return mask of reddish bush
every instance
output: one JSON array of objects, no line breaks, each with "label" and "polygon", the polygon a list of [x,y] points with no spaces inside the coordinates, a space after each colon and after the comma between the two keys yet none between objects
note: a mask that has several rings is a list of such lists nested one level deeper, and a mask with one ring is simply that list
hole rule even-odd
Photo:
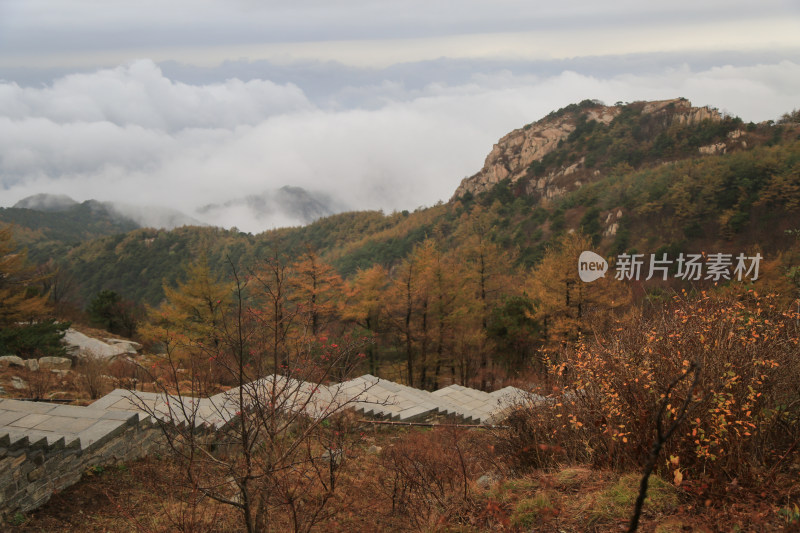
[{"label": "reddish bush", "polygon": [[[752,292],[738,298],[702,296],[694,298],[677,296],[661,310],[621,318],[613,327],[596,331],[582,339],[574,348],[564,349],[549,368],[556,381],[568,390],[552,403],[518,411],[508,420],[512,428],[505,444],[507,456],[516,444],[528,455],[510,457],[529,466],[547,466],[560,453],[571,461],[590,461],[597,465],[628,468],[645,460],[653,442],[659,406],[666,402],[664,425],[669,424],[688,394],[692,395],[689,413],[665,448],[665,458],[659,465],[678,481],[706,476],[712,480],[738,478],[740,482],[755,481],[757,472],[786,461],[786,454],[795,452],[800,437],[798,387],[800,376],[798,314],[777,309],[770,298],[762,298]],[[683,380],[668,398],[665,394],[669,383],[686,371],[692,361],[700,365],[700,377],[696,389],[689,391],[690,380]]]}]

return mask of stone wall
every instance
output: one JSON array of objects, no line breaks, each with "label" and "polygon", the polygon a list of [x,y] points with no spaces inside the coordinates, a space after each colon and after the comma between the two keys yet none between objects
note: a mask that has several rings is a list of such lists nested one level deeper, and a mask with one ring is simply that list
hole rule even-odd
[{"label": "stone wall", "polygon": [[134,414],[110,431],[83,447],[79,438],[69,442],[63,437],[51,442],[45,437],[31,439],[26,437],[13,441],[8,434],[0,436],[0,515],[8,517],[17,512],[28,512],[46,503],[55,492],[60,491],[78,482],[85,471],[92,466],[102,466],[137,459],[146,455],[163,440],[159,427],[146,418],[140,421],[138,416]]}]

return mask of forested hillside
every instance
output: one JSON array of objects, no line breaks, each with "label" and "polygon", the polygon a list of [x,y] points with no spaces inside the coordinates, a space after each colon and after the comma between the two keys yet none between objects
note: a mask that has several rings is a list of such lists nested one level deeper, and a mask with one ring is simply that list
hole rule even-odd
[{"label": "forested hillside", "polygon": [[[288,228],[253,235],[213,228],[185,227],[170,231],[143,229],[85,242],[62,255],[64,248],[52,243],[53,254],[78,280],[80,299],[84,302],[102,289],[114,289],[129,298],[155,304],[162,298],[161,281],[174,282],[190,259],[200,253],[208,255],[213,270],[220,270],[228,259],[239,265],[249,265],[275,248],[294,258],[310,247],[346,278],[374,264],[392,269],[425,237],[435,238],[446,251],[463,245],[476,218],[480,218],[485,238],[514,254],[516,267],[531,268],[541,260],[548,246],[554,246],[568,231],[579,230],[588,235],[601,254],[614,254],[634,250],[647,253],[708,251],[743,252],[757,246],[775,258],[776,251],[788,249],[794,239],[783,231],[800,227],[799,145],[797,124],[745,126],[756,133],[726,153],[700,154],[695,148],[692,156],[665,161],[652,158],[649,151],[629,162],[602,163],[602,174],[576,189],[547,199],[528,188],[523,180],[504,179],[482,194],[467,193],[450,202],[408,213],[353,212],[330,216],[304,227]],[[624,111],[620,123],[590,127],[551,154],[569,161],[572,144],[587,146],[619,134],[624,141],[635,126]],[[737,121],[730,119],[726,122],[707,122],[708,133],[701,124],[675,129],[674,142],[691,132],[705,142]],[[23,244],[31,242],[30,231],[39,230],[43,242],[57,242],[53,230],[38,229],[44,216],[35,227],[19,221]],[[640,152],[644,141],[631,145]],[[33,259],[43,259],[40,251]],[[655,138],[665,139],[662,131]]]},{"label": "forested hillside", "polygon": [[548,249],[561,247],[566,235],[577,232],[588,237],[594,250],[609,257],[625,252],[654,253],[762,253],[765,258],[765,276],[788,283],[797,239],[789,231],[800,227],[800,127],[789,113],[778,123],[747,124],[705,108],[695,108],[682,100],[607,106],[589,100],[562,109],[501,139],[487,159],[486,167],[472,178],[466,179],[452,201],[407,213],[353,212],[326,217],[304,227],[285,228],[255,235],[208,227],[183,227],[173,230],[133,229],[89,201],[56,213],[17,209],[1,210],[2,220],[14,223],[16,242],[28,248],[32,263],[48,262],[69,280],[70,298],[83,308],[101,290],[112,290],[131,302],[157,305],[164,297],[163,284],[172,285],[184,278],[186,267],[199,257],[206,257],[213,273],[222,274],[232,265],[244,270],[277,253],[291,263],[311,251],[346,279],[353,280],[358,273],[377,265],[395,279],[405,262],[412,261],[426,239],[434,243],[439,253],[466,258],[476,239],[508,255],[510,277],[525,278],[542,261]]},{"label": "forested hillside", "polygon": [[[800,214],[800,128],[788,114],[781,123],[748,124],[681,101],[605,106],[589,101],[569,106],[501,139],[487,159],[485,169],[463,183],[453,200],[409,213],[352,212],[326,217],[306,226],[274,230],[255,235],[210,227],[182,227],[171,231],[142,229],[75,242],[116,227],[102,215],[84,221],[86,205],[74,207],[73,224],[51,222],[47,215],[25,210],[5,210],[16,217],[18,240],[36,250],[35,262],[50,260],[46,273],[55,271],[62,298],[84,307],[103,290],[132,309],[163,302],[165,288],[192,282],[186,274],[202,260],[211,279],[227,280],[233,271],[249,277],[270,261],[287,267],[287,283],[302,286],[309,267],[326,272],[331,286],[312,290],[327,291],[326,324],[358,323],[380,340],[370,353],[372,372],[381,364],[400,369],[418,360],[418,369],[403,368],[406,376],[414,371],[426,386],[445,372],[465,376],[494,359],[502,366],[514,367],[537,348],[573,339],[594,317],[645,298],[656,298],[670,290],[699,290],[716,286],[749,287],[780,293],[786,301],[795,296],[800,278],[797,267]],[[763,257],[757,281],[655,279],[613,284],[608,279],[590,285],[579,283],[575,266],[577,254],[589,248],[611,260],[624,253],[675,259],[681,254],[725,254]],[[85,221],[85,234],[77,229]]]},{"label": "forested hillside", "polygon": [[114,235],[134,230],[140,226],[132,220],[113,215],[101,202],[88,201],[80,204],[76,203],[59,209],[47,210],[20,207],[0,208],[0,223],[10,224],[14,226],[14,235],[17,242],[28,249],[29,257],[36,263],[43,263],[50,259],[62,259],[69,249],[83,242],[105,236]]},{"label": "forested hillside", "polygon": [[[36,250],[37,270],[14,245],[8,225],[0,229],[0,349],[30,358],[59,348],[66,318],[139,340],[145,354],[94,373],[163,392],[205,396],[273,374],[324,384],[365,373],[433,392],[452,384],[493,392],[511,385],[536,393],[508,410],[502,426],[481,445],[458,448],[456,433],[430,431],[431,437],[404,436],[380,452],[376,478],[388,481],[393,503],[400,483],[415,488],[416,508],[434,502],[452,502],[436,511],[444,517],[467,516],[497,531],[482,508],[515,518],[518,529],[559,517],[546,509],[563,509],[587,523],[617,526],[631,512],[640,468],[652,473],[652,487],[667,487],[674,496],[659,509],[665,514],[706,512],[727,517],[733,501],[758,489],[769,508],[747,524],[755,524],[770,512],[776,522],[796,525],[800,517],[794,502],[800,411],[797,402],[800,275],[800,129],[795,112],[776,123],[750,124],[680,101],[606,106],[590,101],[564,108],[499,140],[476,175],[465,179],[452,200],[408,213],[352,212],[326,217],[306,226],[251,234],[217,228],[188,226],[168,231],[145,228],[92,238],[109,227],[102,217],[89,220],[87,230],[25,209],[11,210],[18,239]],[[489,489],[474,490],[472,481],[492,463],[514,476],[577,464],[592,476],[603,469],[626,472],[631,481],[618,510],[610,514],[602,498],[570,507],[576,484],[566,499],[536,485],[540,505]],[[591,258],[590,281],[578,267],[586,251]],[[336,438],[365,434],[329,425]]]}]

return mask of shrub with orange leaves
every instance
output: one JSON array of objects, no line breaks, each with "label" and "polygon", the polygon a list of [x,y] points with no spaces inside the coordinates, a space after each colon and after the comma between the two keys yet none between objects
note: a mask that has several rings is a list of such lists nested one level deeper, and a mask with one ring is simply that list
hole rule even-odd
[{"label": "shrub with orange leaves", "polygon": [[[740,482],[755,481],[762,469],[788,463],[787,454],[796,453],[800,432],[800,345],[799,314],[777,308],[772,297],[761,297],[751,291],[737,297],[702,294],[698,296],[677,295],[660,309],[641,310],[582,338],[575,346],[564,348],[549,368],[556,381],[567,391],[551,404],[527,410],[526,425],[538,428],[538,443],[561,447],[572,461],[591,461],[598,465],[629,468],[643,463],[653,443],[659,406],[666,404],[663,423],[670,425],[688,394],[692,393],[689,413],[665,447],[666,456],[679,458],[682,481],[705,476],[712,480],[738,478]],[[702,367],[697,387],[690,391],[690,380],[684,380],[667,396],[668,384],[687,370],[692,361]]]}]

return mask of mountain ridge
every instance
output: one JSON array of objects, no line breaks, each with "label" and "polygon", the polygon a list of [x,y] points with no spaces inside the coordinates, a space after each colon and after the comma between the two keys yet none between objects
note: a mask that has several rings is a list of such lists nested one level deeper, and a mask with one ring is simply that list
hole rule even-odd
[{"label": "mountain ridge", "polygon": [[[585,100],[553,112],[539,120],[512,131],[501,138],[486,157],[483,167],[475,174],[462,180],[451,200],[486,192],[502,180],[509,179],[512,184],[523,183],[528,194],[537,194],[540,198],[550,199],[576,189],[585,183],[599,178],[605,172],[587,160],[586,156],[559,161],[550,161],[566,143],[579,137],[583,130],[595,130],[603,128],[611,128],[626,115],[636,114],[640,124],[646,124],[652,131],[642,133],[644,137],[654,138],[673,127],[688,128],[707,122],[720,123],[727,119],[719,111],[708,106],[695,107],[685,98],[645,102],[641,101],[628,104],[618,103],[612,106],[607,106],[596,100]],[[725,149],[710,142],[708,146],[697,146],[699,153]]]},{"label": "mountain ridge", "polygon": [[42,211],[56,211],[54,212],[64,211],[80,203],[67,195],[61,194],[40,193],[23,198],[15,203],[11,208],[26,209],[30,209]]},{"label": "mountain ridge", "polygon": [[[795,239],[784,231],[800,228],[800,123],[749,124],[704,107],[687,115],[674,111],[691,105],[671,102],[620,104],[614,113],[596,114],[608,107],[589,100],[551,113],[546,120],[572,120],[569,134],[531,163],[519,157],[514,164],[505,161],[509,175],[475,193],[467,190],[450,201],[414,211],[386,214],[376,211],[346,212],[321,218],[305,226],[279,228],[254,235],[233,229],[188,226],[171,230],[136,229],[65,246],[55,246],[39,228],[27,228],[29,239],[21,244],[38,246],[51,254],[31,253],[31,259],[57,257],[80,282],[80,300],[85,302],[102,289],[114,290],[130,299],[156,304],[163,298],[162,283],[174,284],[192,259],[204,254],[215,271],[221,274],[232,264],[245,268],[278,251],[292,259],[311,249],[347,278],[378,264],[393,272],[420,242],[434,237],[445,250],[462,247],[479,225],[482,237],[515,255],[515,268],[526,269],[537,265],[548,249],[557,247],[567,232],[581,232],[591,238],[596,251],[605,255],[626,252],[695,253],[701,250],[734,253],[759,249],[781,262],[781,252],[794,246]],[[571,174],[558,173],[579,163]],[[648,105],[665,111],[643,112]],[[508,135],[526,132],[525,126]],[[544,191],[536,186],[544,178]]]},{"label": "mountain ridge", "polygon": [[168,229],[188,225],[204,225],[204,223],[173,208],[157,206],[141,206],[119,202],[90,199],[80,203],[67,195],[62,194],[39,193],[24,198],[15,203],[10,209],[25,209],[53,213],[63,213],[72,211],[83,205],[92,213],[100,217],[107,216],[121,223],[132,223],[140,227],[151,227]]},{"label": "mountain ridge", "polygon": [[255,220],[265,222],[276,215],[292,223],[310,224],[316,220],[347,209],[328,194],[316,191],[310,191],[298,186],[285,185],[278,189],[236,198],[219,203],[209,204],[202,206],[196,210],[198,214],[218,216],[227,209],[245,209]]}]

